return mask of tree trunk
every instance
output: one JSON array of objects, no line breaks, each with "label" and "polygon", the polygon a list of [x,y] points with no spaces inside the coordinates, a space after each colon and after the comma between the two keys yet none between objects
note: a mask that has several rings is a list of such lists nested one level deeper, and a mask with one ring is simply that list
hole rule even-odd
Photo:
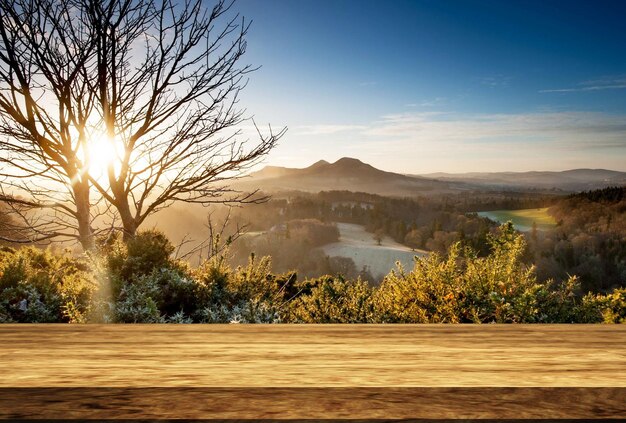
[{"label": "tree trunk", "polygon": [[128,199],[114,190],[115,195],[117,203],[117,209],[120,214],[120,217],[122,221],[123,229],[123,241],[126,242],[134,237],[136,233],[138,225],[134,216],[132,215],[129,204]]},{"label": "tree trunk", "polygon": [[89,251],[94,249],[95,245],[94,235],[91,226],[91,224],[89,190],[88,182],[81,182],[83,181],[74,183],[73,188],[75,199],[76,211],[78,224],[79,240],[84,251]]},{"label": "tree trunk", "polygon": [[126,220],[122,217],[123,225],[123,242],[127,242],[135,236],[137,230],[137,226],[135,220],[131,217],[130,219]]}]

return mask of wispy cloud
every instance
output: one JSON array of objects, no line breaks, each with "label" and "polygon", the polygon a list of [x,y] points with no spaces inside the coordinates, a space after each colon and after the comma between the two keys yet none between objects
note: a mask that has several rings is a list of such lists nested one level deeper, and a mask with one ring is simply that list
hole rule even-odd
[{"label": "wispy cloud", "polygon": [[541,90],[538,92],[542,93],[577,92],[590,91],[609,90],[618,89],[622,89],[626,88],[626,84],[616,84],[614,85],[608,85],[594,86],[575,88],[553,89]]},{"label": "wispy cloud", "polygon": [[[424,173],[442,171],[492,171],[559,170],[586,167],[626,170],[623,159],[626,154],[626,115],[604,113],[548,110],[529,113],[504,114],[490,114],[484,113],[464,114],[451,112],[417,111],[384,115],[369,123],[312,125],[295,128],[281,145],[279,153],[302,157],[299,164],[303,166],[320,159],[334,160],[343,156],[356,157],[383,169],[409,173]],[[300,150],[304,147],[312,149],[304,157]],[[279,163],[294,166],[291,162]]]},{"label": "wispy cloud", "polygon": [[359,125],[328,124],[320,124],[318,125],[308,125],[300,126],[295,128],[295,133],[298,135],[326,135],[349,131],[362,130],[367,128],[367,126]]},{"label": "wispy cloud", "polygon": [[504,145],[511,144],[528,145],[536,143],[564,145],[571,149],[602,147],[626,149],[626,116],[594,112],[576,112],[550,111],[531,113],[505,114],[462,114],[434,111],[424,111],[383,115],[379,119],[367,124],[325,124],[301,126],[294,128],[293,135],[319,135],[330,136],[341,133],[343,138],[359,139],[365,142],[396,142],[412,144],[419,143],[437,148],[441,145],[457,146],[464,145],[475,146],[479,144],[492,145],[500,143]]},{"label": "wispy cloud", "polygon": [[545,89],[538,92],[542,93],[557,93],[580,92],[626,89],[626,77],[621,77],[617,78],[605,78],[581,82],[576,87],[552,89]]},{"label": "wispy cloud", "polygon": [[501,143],[505,145],[513,143],[529,145],[536,143],[561,144],[573,149],[580,148],[591,148],[601,145],[605,148],[626,148],[626,117],[599,113],[577,112],[546,112],[548,113],[458,115],[446,113],[416,113],[398,114],[385,116],[362,131],[363,135],[380,139],[392,139],[428,143],[435,145],[442,144],[459,146],[463,144],[471,145]]},{"label": "wispy cloud", "polygon": [[480,77],[476,79],[483,85],[488,86],[492,88],[501,87],[507,87],[512,79],[513,78],[509,76],[499,75],[492,75],[490,76]]},{"label": "wispy cloud", "polygon": [[436,97],[436,98],[428,100],[421,101],[419,102],[409,103],[405,104],[405,107],[409,108],[426,107],[436,107],[441,106],[444,102],[445,104],[446,98],[444,97]]}]

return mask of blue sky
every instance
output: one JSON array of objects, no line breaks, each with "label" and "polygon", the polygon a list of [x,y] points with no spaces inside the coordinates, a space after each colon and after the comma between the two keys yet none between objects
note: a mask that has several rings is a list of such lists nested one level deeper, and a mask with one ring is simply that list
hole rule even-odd
[{"label": "blue sky", "polygon": [[252,75],[241,102],[260,124],[285,125],[290,129],[265,163],[302,168],[320,159],[335,160],[343,156],[353,156],[384,169],[408,173],[486,171],[559,170],[584,167],[626,170],[626,1],[483,1],[457,0],[407,1],[238,0],[234,7],[252,22],[245,61],[263,67]]}]

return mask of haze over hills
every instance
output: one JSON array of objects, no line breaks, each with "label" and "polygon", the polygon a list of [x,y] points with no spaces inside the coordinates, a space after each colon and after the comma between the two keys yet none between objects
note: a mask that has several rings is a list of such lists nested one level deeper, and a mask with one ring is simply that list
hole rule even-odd
[{"label": "haze over hills", "polygon": [[306,168],[293,168],[269,166],[251,174],[250,177],[239,182],[236,187],[245,191],[259,188],[264,192],[297,191],[315,192],[333,190],[355,191],[390,196],[413,196],[431,193],[450,193],[471,190],[554,191],[566,193],[615,186],[626,185],[626,173],[602,169],[579,169],[556,172],[521,172],[467,173],[463,174],[441,173],[418,175],[405,175],[381,170],[354,158],[345,157],[333,163],[321,160]]},{"label": "haze over hills", "polygon": [[501,172],[478,172],[454,174],[450,173],[436,173],[417,175],[421,177],[436,179],[442,181],[466,183],[481,188],[504,189],[527,189],[560,190],[568,192],[591,190],[613,186],[621,186],[626,185],[626,172],[622,172],[603,169],[574,169],[562,171]]},{"label": "haze over hills", "polygon": [[345,157],[333,163],[321,160],[306,168],[301,169],[269,166],[257,172],[252,173],[248,179],[241,181],[238,185],[239,189],[254,189],[259,188],[266,192],[273,192],[295,190],[299,191],[314,192],[333,190],[344,190],[390,196],[411,196],[428,192],[453,192],[462,188],[463,184],[420,177],[403,175],[378,169],[357,159]]}]

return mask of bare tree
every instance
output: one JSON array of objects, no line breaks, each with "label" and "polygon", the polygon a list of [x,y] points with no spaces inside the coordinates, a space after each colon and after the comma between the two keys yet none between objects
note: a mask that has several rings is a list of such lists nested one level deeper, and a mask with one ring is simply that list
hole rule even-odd
[{"label": "bare tree", "polygon": [[[260,141],[251,148],[236,139],[241,133],[232,130],[244,120],[243,111],[237,108],[239,94],[245,85],[245,76],[254,69],[248,65],[237,66],[246,49],[245,37],[249,25],[237,15],[225,18],[233,5],[219,1],[210,9],[205,9],[201,0],[185,1],[183,6],[167,0],[156,3],[152,1],[111,0],[103,2],[92,2],[89,11],[91,25],[96,31],[97,59],[97,77],[92,88],[98,98],[98,107],[108,138],[120,151],[120,159],[110,164],[108,170],[108,188],[92,177],[92,183],[120,215],[125,236],[131,236],[149,215],[176,201],[202,204],[252,201],[251,194],[242,195],[230,189],[227,184],[269,152],[285,130],[265,136],[257,131]],[[225,23],[218,27],[220,19],[226,19]]]},{"label": "bare tree", "polygon": [[[95,98],[81,74],[95,50],[92,37],[79,11],[70,10],[70,2],[0,0],[0,134],[4,135],[0,142],[1,184],[0,198],[6,202],[17,224],[15,231],[22,234],[21,240],[36,241],[51,238],[79,239],[85,249],[93,245],[92,216],[89,181],[85,174],[86,146],[89,136],[88,122]],[[28,236],[22,232],[26,227]]]},{"label": "bare tree", "polygon": [[[61,237],[78,239],[86,250],[92,247],[95,233],[94,223],[111,214],[118,217],[125,237],[132,237],[148,216],[176,201],[202,204],[254,202],[252,194],[241,194],[230,188],[230,184],[271,150],[286,129],[265,135],[256,129],[257,141],[240,140],[245,111],[238,106],[239,93],[245,87],[247,75],[256,69],[239,63],[245,51],[248,23],[232,11],[232,5],[219,0],[208,10],[202,0],[187,0],[180,4],[164,0],[0,0],[0,111],[2,198],[37,239]],[[92,170],[92,163],[103,163],[103,157],[93,157],[105,151],[110,153],[103,176]]]}]

